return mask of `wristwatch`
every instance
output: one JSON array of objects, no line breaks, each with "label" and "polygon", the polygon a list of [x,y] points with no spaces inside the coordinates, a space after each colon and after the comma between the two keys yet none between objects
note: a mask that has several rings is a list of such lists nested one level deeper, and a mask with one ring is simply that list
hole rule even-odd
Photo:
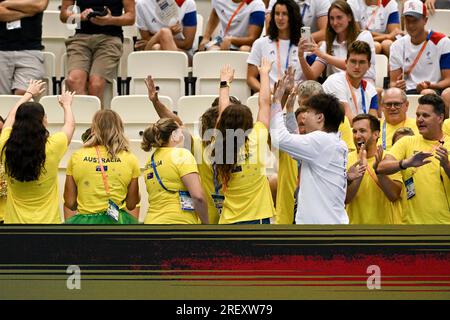
[{"label": "wristwatch", "polygon": [[223,88],[230,87],[231,82],[225,81],[220,81],[220,88]]}]

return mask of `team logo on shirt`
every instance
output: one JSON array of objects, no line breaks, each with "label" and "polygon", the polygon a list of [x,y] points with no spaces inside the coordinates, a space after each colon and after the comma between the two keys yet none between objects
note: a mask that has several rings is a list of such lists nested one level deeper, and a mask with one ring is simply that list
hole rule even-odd
[{"label": "team logo on shirt", "polygon": [[[96,170],[97,172],[101,172],[101,166],[96,166]],[[108,171],[108,166],[104,165],[106,166],[103,166],[104,171]]]},{"label": "team logo on shirt", "polygon": [[275,51],[274,50],[270,51],[269,55],[270,54],[271,55],[275,55]]},{"label": "team logo on shirt", "polygon": [[148,180],[153,179],[154,175],[154,174],[155,173],[151,172],[147,174],[147,178]]}]

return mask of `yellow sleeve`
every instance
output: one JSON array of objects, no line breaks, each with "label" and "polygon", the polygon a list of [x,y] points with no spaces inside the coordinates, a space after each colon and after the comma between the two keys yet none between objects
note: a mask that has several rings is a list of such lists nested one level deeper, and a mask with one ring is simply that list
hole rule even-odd
[{"label": "yellow sleeve", "polygon": [[198,173],[198,169],[197,164],[194,157],[190,151],[182,148],[178,148],[177,151],[177,157],[176,166],[180,177],[182,177],[190,173]]},{"label": "yellow sleeve", "polygon": [[73,159],[76,155],[76,153],[74,153],[70,158],[67,164],[66,173],[66,175],[73,176],[73,161],[74,163]]},{"label": "yellow sleeve", "polygon": [[266,161],[265,156],[267,155],[268,147],[268,140],[269,132],[265,125],[261,122],[256,122],[253,128],[248,137],[249,154],[257,156],[257,163],[264,165]]},{"label": "yellow sleeve", "polygon": [[130,163],[132,170],[132,178],[138,178],[140,175],[140,169],[139,162],[137,158],[134,154],[130,153]]},{"label": "yellow sleeve", "polygon": [[48,143],[52,146],[52,150],[55,154],[57,157],[57,159],[61,160],[67,150],[68,146],[68,142],[67,135],[63,132],[57,132],[49,137],[48,139]]},{"label": "yellow sleeve", "polygon": [[393,145],[389,152],[386,153],[392,156],[397,160],[402,160],[406,158],[406,154],[407,146],[412,137],[405,137],[401,139],[397,142],[397,143]]},{"label": "yellow sleeve", "polygon": [[4,146],[9,138],[12,130],[12,127],[7,127],[2,130],[0,137],[0,152],[2,151]]}]

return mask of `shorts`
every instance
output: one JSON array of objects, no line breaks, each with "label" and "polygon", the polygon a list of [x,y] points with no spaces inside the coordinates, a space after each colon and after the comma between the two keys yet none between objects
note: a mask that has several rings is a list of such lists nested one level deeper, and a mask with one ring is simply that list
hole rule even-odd
[{"label": "shorts", "polygon": [[13,94],[15,89],[24,90],[28,89],[29,80],[33,79],[36,80],[43,79],[45,74],[43,53],[38,50],[24,50],[20,51],[0,51],[0,68],[2,72],[0,74],[0,94]]},{"label": "shorts", "polygon": [[96,75],[100,76],[110,83],[117,78],[117,75],[119,63],[123,50],[123,45],[121,39],[118,37],[101,34],[76,34],[65,41],[68,61],[67,69],[68,73],[73,70],[82,70],[91,75]]}]

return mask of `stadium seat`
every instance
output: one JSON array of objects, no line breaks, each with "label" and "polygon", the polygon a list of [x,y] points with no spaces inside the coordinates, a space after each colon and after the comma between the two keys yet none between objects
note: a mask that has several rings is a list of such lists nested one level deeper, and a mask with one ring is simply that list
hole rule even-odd
[{"label": "stadium seat", "polygon": [[59,17],[61,12],[58,10],[45,10],[43,14],[43,22],[42,37],[62,37],[66,38],[70,36],[74,35],[76,26],[76,24],[66,24],[60,21]]},{"label": "stadium seat", "polygon": [[[128,138],[133,139],[141,139],[141,135],[139,133],[144,130],[150,123],[154,123],[159,120],[159,117],[151,103],[146,95],[132,95],[128,96],[115,96],[111,102],[111,109],[115,111],[120,115],[125,126],[125,131]],[[170,109],[172,109],[173,103],[171,97],[159,96],[161,102]]]},{"label": "stadium seat", "polygon": [[126,37],[133,39],[134,37],[138,37],[139,33],[139,32],[136,26],[134,25],[130,26],[124,26],[122,27],[123,31],[123,36]]},{"label": "stadium seat", "polygon": [[56,88],[56,75],[55,71],[56,65],[56,58],[54,54],[50,52],[43,52],[44,60],[44,67],[45,73],[44,80],[46,83],[46,90],[45,95],[56,94],[55,90]]},{"label": "stadium seat", "polygon": [[258,100],[259,96],[255,95],[250,97],[249,97],[246,102],[246,105],[251,109],[253,117],[253,121],[256,122],[258,114],[259,106]]},{"label": "stadium seat", "polygon": [[59,79],[64,76],[64,72],[62,68],[63,62],[63,56],[65,55],[66,49],[65,43],[66,37],[46,37],[42,36],[42,43],[44,47],[43,51],[50,52],[55,55],[55,76]]},{"label": "stadium seat", "polygon": [[379,54],[377,54],[375,58],[376,64],[375,62],[376,74],[376,82],[375,84],[377,88],[384,88],[384,78],[388,76],[388,59],[385,55]]},{"label": "stadium seat", "polygon": [[200,52],[195,54],[193,58],[193,77],[196,77],[195,90],[195,94],[203,95],[208,94],[218,94],[220,78],[220,69],[226,64],[230,64],[235,71],[233,84],[231,85],[230,94],[231,94],[237,97],[242,101],[246,101],[250,94],[250,89],[246,83],[247,73],[247,61],[249,53],[245,52],[229,51],[211,51],[209,52]]},{"label": "stadium seat", "polygon": [[142,139],[131,139],[129,140],[130,144],[130,150],[137,158],[138,159],[140,168],[143,169],[150,158],[150,152],[143,151],[141,147]]},{"label": "stadium seat", "polygon": [[207,109],[211,107],[212,102],[217,98],[217,95],[197,95],[193,96],[185,96],[180,98],[177,103],[178,115],[183,122],[184,123],[188,123],[192,124],[198,122],[200,117]]},{"label": "stadium seat", "polygon": [[[80,141],[82,135],[91,125],[93,115],[101,108],[100,100],[94,96],[76,95],[73,100],[72,109],[75,119],[76,126],[73,138]],[[48,130],[52,133],[60,131],[64,121],[64,113],[62,108],[58,102],[58,96],[52,95],[54,96],[45,96],[40,99],[40,102],[43,106],[47,115],[48,125]]]},{"label": "stadium seat", "polygon": [[418,100],[421,96],[422,95],[407,95],[407,99],[409,103],[409,106],[407,112],[407,116],[411,118],[416,118],[416,112],[418,105],[419,105]]},{"label": "stadium seat", "polygon": [[180,97],[188,94],[187,86],[185,84],[185,79],[188,75],[188,58],[185,53],[176,51],[145,51],[141,52],[133,52],[128,57],[128,76],[131,77],[130,84],[130,94],[146,94],[147,90],[144,81],[148,75],[151,75],[155,81],[156,85],[160,87],[160,94],[171,97],[172,101],[177,101]]},{"label": "stadium seat", "polygon": [[431,29],[431,30],[446,34],[448,37],[450,34],[450,23],[449,25],[450,17],[450,10],[438,9],[434,15],[430,15],[428,16],[428,20],[426,25],[426,29]]},{"label": "stadium seat", "polygon": [[62,169],[66,169],[71,156],[72,156],[73,153],[83,147],[83,142],[80,140],[76,140],[72,139],[71,142],[68,147],[66,152],[61,160],[59,164],[59,168]]},{"label": "stadium seat", "polygon": [[0,116],[1,116],[5,119],[7,116],[9,112],[16,103],[20,100],[21,96],[13,95],[0,95]]}]

